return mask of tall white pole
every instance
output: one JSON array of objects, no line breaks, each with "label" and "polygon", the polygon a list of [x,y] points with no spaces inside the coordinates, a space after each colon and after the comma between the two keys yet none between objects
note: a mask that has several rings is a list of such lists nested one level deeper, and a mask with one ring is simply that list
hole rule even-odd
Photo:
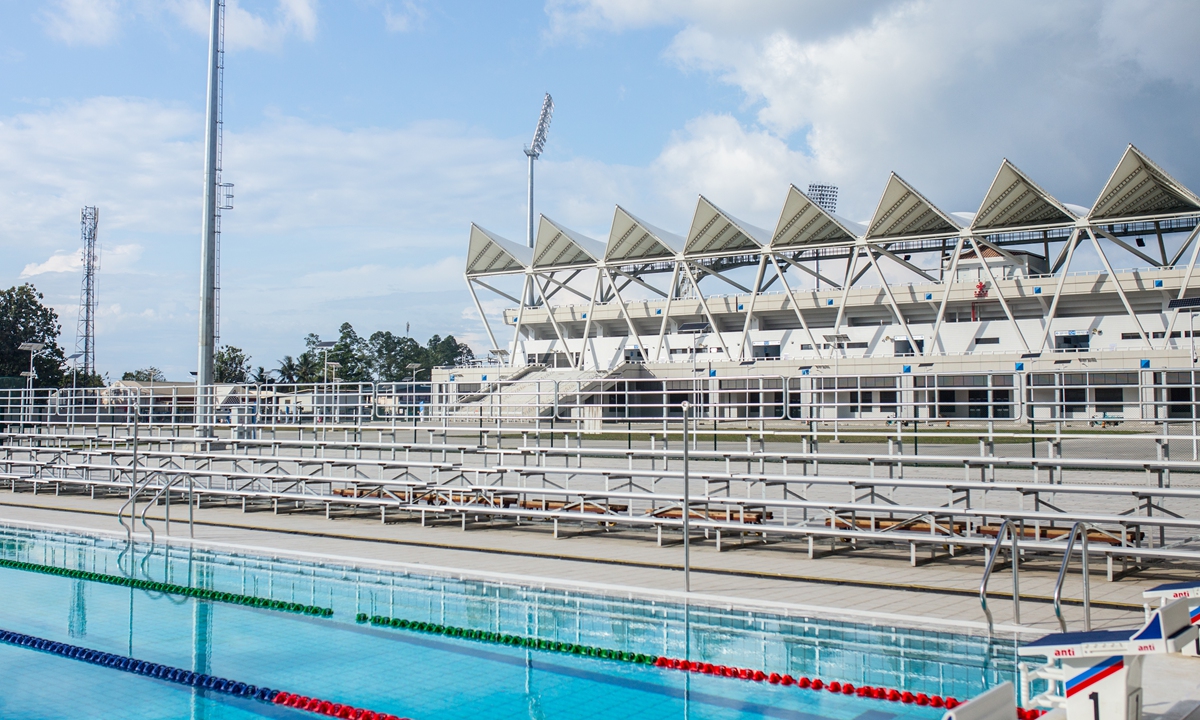
[{"label": "tall white pole", "polygon": [[211,419],[211,397],[202,397],[213,382],[215,331],[216,256],[218,160],[220,83],[221,23],[224,0],[211,0],[210,37],[206,123],[201,260],[201,268],[197,387],[198,423],[207,424]]},{"label": "tall white pole", "polygon": [[689,443],[690,404],[685,400],[681,405],[683,413],[683,510],[682,516],[684,559],[684,578],[685,592],[690,593],[690,492]]},{"label": "tall white pole", "polygon": [[[534,248],[535,238],[534,215],[534,166],[537,155],[527,150],[528,166],[527,225],[527,244],[530,249]],[[526,300],[526,305],[533,306],[535,298],[533,286],[531,283]]]}]

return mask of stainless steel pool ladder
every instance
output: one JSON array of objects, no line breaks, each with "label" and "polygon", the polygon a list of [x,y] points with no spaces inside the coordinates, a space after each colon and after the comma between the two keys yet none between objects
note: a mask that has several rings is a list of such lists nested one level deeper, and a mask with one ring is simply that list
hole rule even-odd
[{"label": "stainless steel pool ladder", "polygon": [[980,587],[980,597],[981,605],[987,619],[989,638],[993,636],[994,630],[994,622],[992,613],[988,606],[987,599],[987,587],[996,560],[1001,551],[1006,533],[1011,539],[1011,549],[1013,584],[1013,620],[1014,624],[1020,625],[1019,562],[1019,545],[1016,527],[1011,519],[1006,519],[1001,525],[986,564]]},{"label": "stainless steel pool ladder", "polygon": [[1071,557],[1074,543],[1077,536],[1081,539],[1082,580],[1083,584],[1082,595],[1084,611],[1084,631],[1091,631],[1089,562],[1088,547],[1088,532],[1091,527],[1088,523],[1080,521],[1074,523],[1067,537],[1067,543],[1059,573],[1056,582],[1053,596],[1054,610],[1060,625],[1061,632],[1067,632],[1067,626],[1061,610],[1061,596],[1064,583]]}]

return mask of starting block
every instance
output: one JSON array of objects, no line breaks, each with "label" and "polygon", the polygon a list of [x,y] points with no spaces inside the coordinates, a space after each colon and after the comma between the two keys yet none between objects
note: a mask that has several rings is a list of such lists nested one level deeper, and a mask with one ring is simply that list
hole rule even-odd
[{"label": "starting block", "polygon": [[[1017,654],[1022,657],[1045,657],[1045,663],[1036,666],[1022,661],[1018,666],[1025,709],[1045,708],[1065,712],[1065,720],[1142,720],[1142,668],[1145,655],[1178,652],[1195,641],[1200,630],[1191,623],[1187,598],[1180,598],[1155,609],[1142,628],[1135,630],[1111,630],[1052,634],[1020,647]],[[1032,683],[1040,678],[1049,682],[1047,691],[1032,695]]]},{"label": "starting block", "polygon": [[[1187,599],[1190,620],[1193,625],[1200,625],[1200,581],[1191,581],[1187,582],[1166,584],[1144,591],[1143,597],[1147,599],[1158,599],[1161,605],[1165,605],[1171,601]],[[1195,656],[1200,655],[1200,637],[1180,651],[1185,655]]]}]

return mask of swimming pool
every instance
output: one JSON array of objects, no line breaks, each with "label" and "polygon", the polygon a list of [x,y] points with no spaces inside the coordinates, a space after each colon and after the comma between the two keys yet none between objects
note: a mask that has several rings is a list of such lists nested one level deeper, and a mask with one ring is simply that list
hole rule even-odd
[{"label": "swimming pool", "polygon": [[[971,636],[681,604],[283,558],[221,552],[182,545],[127,543],[107,537],[0,527],[0,630],[46,640],[61,654],[0,641],[0,717],[96,717],[173,718],[314,717],[310,713],[261,700],[185,685],[178,677],[211,676],[419,720],[462,718],[782,718],[844,720],[928,719],[941,717],[941,709],[762,681],[744,680],[708,674],[723,666],[840,683],[964,699],[1014,676],[1014,646]],[[174,682],[62,656],[68,646],[96,651],[97,662],[151,663],[178,669]],[[655,656],[710,664],[709,673],[658,667],[650,662]]]}]

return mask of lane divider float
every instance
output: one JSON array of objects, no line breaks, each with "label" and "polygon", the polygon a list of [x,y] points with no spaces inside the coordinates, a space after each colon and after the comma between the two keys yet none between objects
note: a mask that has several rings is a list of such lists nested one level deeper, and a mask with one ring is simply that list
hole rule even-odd
[{"label": "lane divider float", "polygon": [[[600,648],[595,647],[405,619],[357,613],[356,623],[443,635],[449,637],[604,659],[608,659],[737,679],[815,690],[824,689],[832,693],[938,708],[953,709],[962,703],[954,698],[873,686],[856,686],[848,682],[824,681],[819,678],[795,677],[757,670]],[[1019,720],[1035,720],[1043,713],[1037,710],[1018,710]]]},{"label": "lane divider float", "polygon": [[205,600],[307,615],[318,617],[332,617],[333,609],[259,597],[138,579],[80,570],[5,559],[0,559],[0,567],[46,574],[176,595],[180,595]]},{"label": "lane divider float", "polygon": [[33,649],[109,668],[219,693],[281,705],[346,720],[409,720],[400,717],[353,706],[254,685],[123,656],[0,629],[0,642]]}]

